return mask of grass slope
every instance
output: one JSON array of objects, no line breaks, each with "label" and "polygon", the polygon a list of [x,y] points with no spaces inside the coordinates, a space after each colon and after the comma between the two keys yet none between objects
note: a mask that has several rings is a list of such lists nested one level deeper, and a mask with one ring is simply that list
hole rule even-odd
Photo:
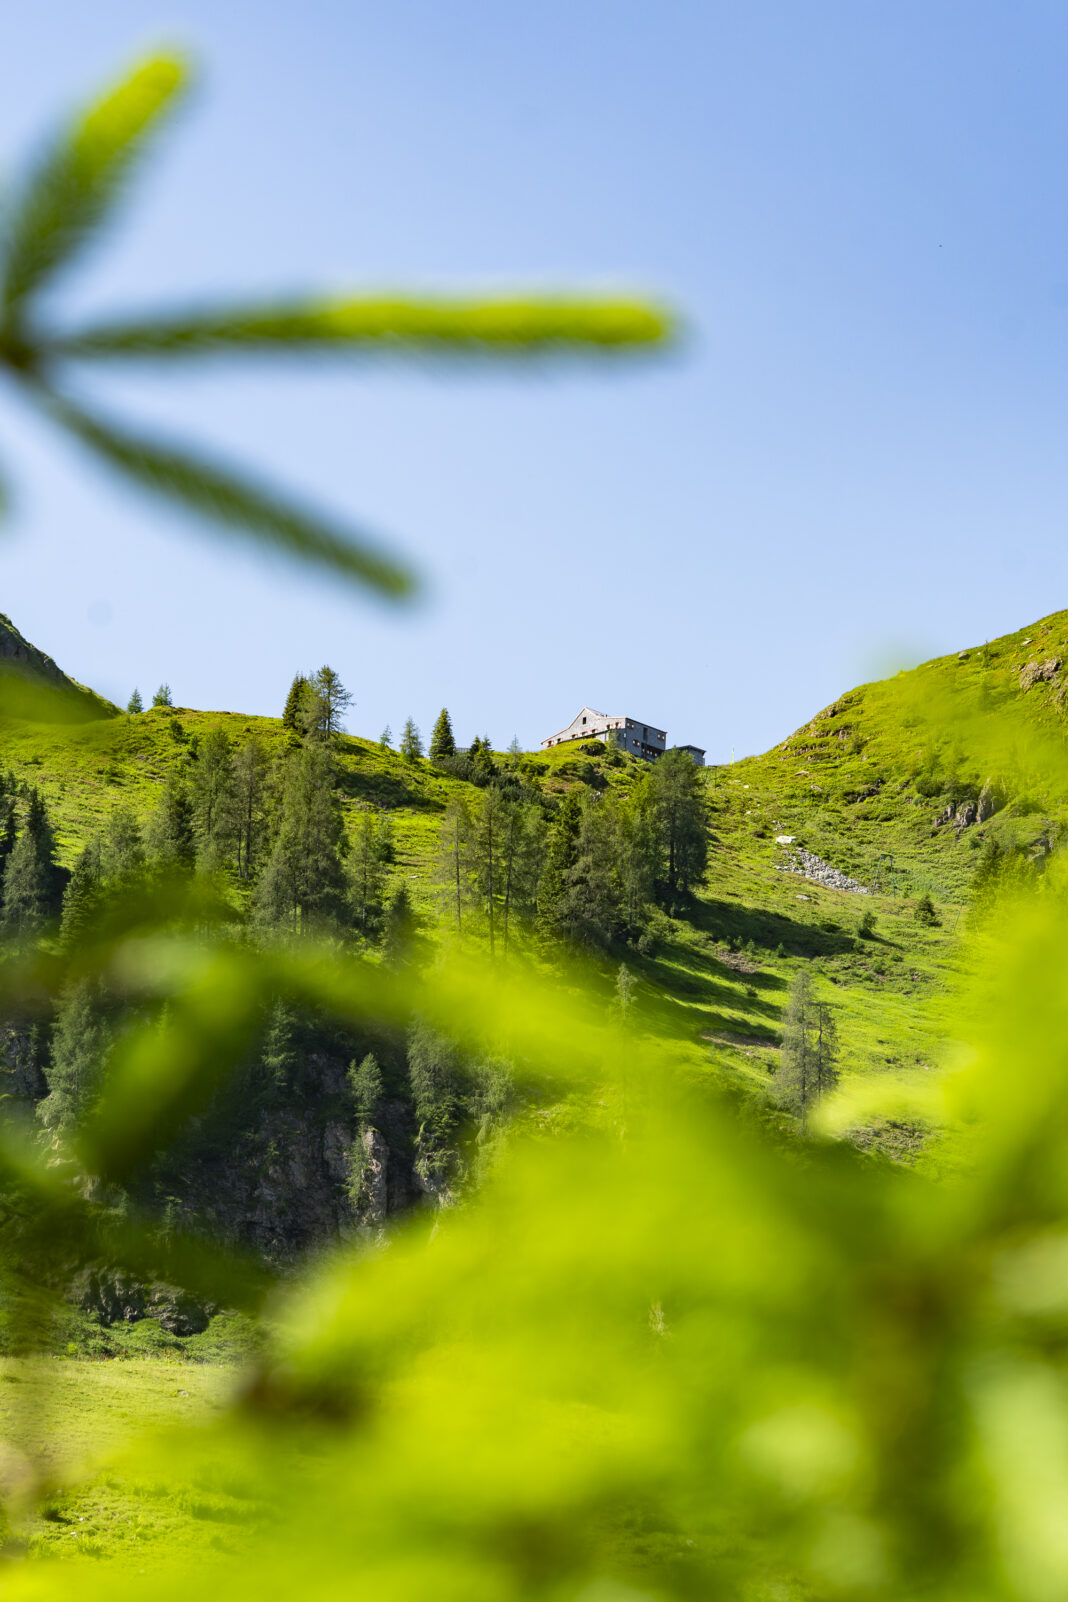
[{"label": "grass slope", "polygon": [[[1010,636],[924,665],[896,679],[851,690],[771,751],[705,773],[714,835],[707,883],[685,918],[662,919],[654,955],[624,954],[639,983],[635,1010],[639,1025],[677,1043],[681,1057],[698,1070],[712,1067],[750,1088],[766,1091],[776,1064],[782,1004],[792,973],[806,963],[838,1009],[846,1074],[875,1073],[909,1079],[938,1067],[946,1026],[946,994],[955,974],[955,940],[984,838],[1010,830],[1041,846],[1057,823],[1032,797],[1017,796],[984,823],[938,823],[949,802],[979,790],[985,775],[964,772],[948,738],[937,743],[911,710],[963,686],[1035,729],[1060,730],[1060,675],[1034,680],[1022,669],[1068,657],[1068,613],[1058,613]],[[235,744],[256,735],[272,755],[290,739],[278,720],[231,713],[159,708],[71,727],[10,721],[0,727],[0,764],[41,787],[56,820],[66,863],[119,804],[146,820],[170,775],[190,758],[172,729],[175,718],[188,738],[222,726]],[[367,740],[345,735],[337,745],[343,807],[350,826],[360,808],[384,809],[393,821],[397,850],[393,881],[405,881],[431,932],[441,924],[432,875],[442,815],[451,793],[472,788],[421,761],[413,764]],[[616,766],[571,744],[524,759],[525,776],[550,796],[578,787],[627,790],[643,766],[629,756]],[[868,897],[830,888],[792,871],[801,846],[875,891]],[[617,957],[587,971],[591,1005],[602,1006],[612,997]],[[915,921],[915,896],[931,893],[942,921],[930,929]],[[877,918],[875,939],[857,939],[860,917],[869,909]]]},{"label": "grass slope", "polygon": [[[948,803],[985,775],[962,775],[949,741],[936,751],[892,686],[868,685],[849,692],[774,750],[707,773],[713,840],[707,883],[685,918],[664,920],[653,955],[624,954],[640,983],[635,1008],[640,1026],[676,1043],[682,1062],[764,1094],[774,1083],[782,1006],[791,976],[804,964],[839,1010],[845,1070],[904,1081],[937,1071],[944,1045],[962,910],[983,839],[1008,830],[1039,844],[1058,822],[1034,797],[1017,796],[982,824],[938,823]],[[71,1311],[67,1359],[0,1360],[0,1429],[15,1451],[44,1440],[59,1482],[55,1493],[17,1536],[33,1554],[52,1557],[126,1557],[143,1573],[174,1557],[229,1551],[252,1531],[263,1512],[230,1489],[178,1495],[107,1456],[109,1445],[134,1432],[211,1415],[228,1381],[211,1363],[233,1363],[247,1348],[248,1332],[217,1318],[204,1336],[178,1341],[152,1322],[101,1332]],[[0,727],[0,764],[41,787],[57,820],[66,863],[120,803],[146,819],[172,770],[188,758],[170,731],[171,712],[155,710],[74,727],[11,723]],[[460,782],[348,735],[339,744],[343,805],[350,820],[363,805],[389,810],[398,840],[394,876],[404,879],[431,926],[438,918],[432,871],[443,809]],[[1024,724],[1060,732],[1059,679],[1021,677],[1021,670],[1068,652],[1068,613],[981,648],[927,664],[902,678],[929,700],[953,685],[977,689]],[[530,759],[527,776],[551,795],[579,785],[626,790],[642,769],[631,758],[616,767],[566,746]],[[254,734],[273,752],[288,739],[278,720],[176,709],[187,736],[223,725],[236,744]],[[833,889],[790,870],[799,845],[879,891],[869,897]],[[913,1131],[889,1125],[874,1136],[890,1154],[938,1166],[939,1142],[922,1154]],[[592,1007],[611,1001],[617,957],[592,963],[586,981]],[[547,1133],[587,1111],[567,1105],[528,1114],[529,1123]],[[930,892],[943,921],[927,928],[914,917],[915,897]],[[875,939],[856,937],[862,913],[876,914]],[[124,1356],[122,1365],[85,1359]]]}]

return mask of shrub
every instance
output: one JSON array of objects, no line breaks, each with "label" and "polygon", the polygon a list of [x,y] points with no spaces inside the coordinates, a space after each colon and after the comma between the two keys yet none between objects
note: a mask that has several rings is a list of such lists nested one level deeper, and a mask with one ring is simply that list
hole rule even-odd
[{"label": "shrub", "polygon": [[858,926],[858,936],[863,939],[874,939],[876,927],[876,916],[869,908],[863,913]]},{"label": "shrub", "polygon": [[933,926],[940,923],[937,912],[929,894],[925,893],[917,901],[913,914],[915,921],[926,926]]}]

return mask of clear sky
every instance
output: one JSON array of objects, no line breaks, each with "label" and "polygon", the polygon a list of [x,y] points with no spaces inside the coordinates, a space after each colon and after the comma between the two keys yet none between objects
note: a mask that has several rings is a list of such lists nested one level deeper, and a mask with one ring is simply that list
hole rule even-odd
[{"label": "clear sky", "polygon": [[95,392],[116,410],[264,466],[281,482],[390,536],[424,571],[429,598],[407,614],[369,604],[286,563],[243,553],[115,485],[0,395],[0,466],[18,494],[0,541],[0,608],[71,674],[118,699],[168,680],[180,705],[278,713],[293,671],[330,661],[357,697],[349,727],[372,736],[412,714],[425,730],[444,702],[461,736],[536,744],[584,704],[653,721],[717,759],[766,748],[848,687],[890,665],[978,643],[1066,604],[1068,317],[1068,6],[1036,0],[895,0],[894,5],[756,0],[542,0],[537,6],[470,0],[175,0],[154,10],[142,0],[41,0],[5,11],[0,136],[5,164],[66,107],[155,40],[180,40],[201,58],[201,87],[105,247],[64,291],[64,313],[251,288],[639,286],[674,301],[692,328],[686,351],[657,365],[463,373],[380,366],[270,364],[98,380]]}]

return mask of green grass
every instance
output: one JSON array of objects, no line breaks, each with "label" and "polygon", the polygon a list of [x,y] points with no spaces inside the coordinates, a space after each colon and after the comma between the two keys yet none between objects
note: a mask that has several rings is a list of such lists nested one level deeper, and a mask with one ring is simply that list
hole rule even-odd
[{"label": "green grass", "polygon": [[[1053,800],[1017,798],[987,822],[962,831],[936,825],[944,800],[936,785],[917,786],[916,775],[952,767],[952,753],[935,756],[922,729],[883,686],[864,686],[847,694],[774,750],[706,773],[713,837],[707,881],[685,917],[659,919],[656,949],[591,960],[583,983],[591,1009],[609,1008],[621,957],[637,978],[635,1026],[671,1042],[683,1071],[717,1079],[761,1098],[774,1090],[783,1003],[792,976],[804,965],[838,1010],[845,1074],[906,1086],[938,1072],[945,1056],[968,889],[984,838],[1008,830],[1037,840],[1059,820]],[[12,1538],[34,1555],[52,1558],[123,1557],[145,1573],[168,1559],[233,1550],[265,1514],[236,1484],[181,1489],[144,1473],[134,1458],[108,1456],[130,1437],[213,1415],[256,1339],[245,1321],[223,1315],[198,1337],[170,1337],[154,1320],[104,1329],[70,1309],[55,1330],[53,1358],[0,1358],[0,1426],[10,1447],[40,1457],[57,1480],[53,1494]],[[147,820],[168,778],[189,757],[170,732],[170,711],[64,727],[12,723],[0,729],[0,763],[41,787],[57,822],[66,863],[120,803]],[[348,735],[338,743],[343,807],[350,821],[360,807],[383,808],[394,822],[397,856],[392,876],[407,883],[432,935],[440,929],[432,873],[443,809],[461,782]],[[1061,737],[1057,684],[1020,689],[1019,666],[1058,653],[1068,633],[1066,613],[963,656],[943,658],[905,677],[935,695],[948,686],[976,687],[1023,724]],[[525,759],[524,774],[551,796],[578,786],[626,791],[642,765],[560,747]],[[962,1157],[952,1131],[922,1145],[910,1130],[886,1124],[859,1141],[943,1173]],[[883,891],[864,897],[830,889],[789,872],[778,835],[784,833],[869,886],[881,875]],[[223,726],[236,744],[255,734],[273,754],[289,739],[278,720],[175,709],[187,736]],[[547,1136],[592,1116],[580,1092],[551,1107],[527,1107],[520,1120]],[[919,893],[932,894],[942,921],[926,928],[913,915]],[[858,938],[859,920],[869,909],[877,918],[874,939]],[[555,959],[529,939],[520,943],[544,967]]]},{"label": "green grass", "polygon": [[[975,689],[1024,725],[1059,735],[1062,722],[1057,683],[1020,688],[1021,665],[1068,651],[1068,614],[1061,613],[977,650],[937,660],[896,681],[852,689],[771,752],[706,772],[714,838],[706,883],[686,917],[662,919],[655,954],[622,953],[601,962],[588,982],[595,1006],[609,1005],[616,965],[622,955],[639,980],[634,1013],[639,1026],[676,1042],[681,1059],[764,1094],[773,1080],[783,999],[793,973],[807,964],[839,1011],[845,1072],[908,1079],[930,1074],[940,1063],[968,889],[985,837],[1006,834],[1037,842],[1057,821],[1041,799],[1018,797],[988,821],[961,831],[936,824],[943,802],[937,775],[953,780],[955,757],[947,748],[937,753],[908,696],[914,685],[928,702],[948,689]],[[175,716],[188,737],[222,726],[235,744],[255,735],[273,755],[290,739],[278,720],[177,707],[69,727],[10,723],[0,730],[0,763],[40,786],[57,821],[63,860],[68,863],[119,804],[147,820],[168,778],[191,759],[170,728]],[[393,822],[396,847],[391,883],[405,882],[432,940],[441,928],[433,875],[442,815],[451,794],[469,785],[358,737],[345,735],[337,745],[343,808],[350,825],[361,807],[382,809]],[[581,753],[577,743],[524,757],[523,775],[550,797],[577,788],[625,792],[644,767],[635,758]],[[775,839],[782,833],[880,893],[867,897],[835,891],[783,870],[789,853]],[[913,916],[915,897],[926,891],[935,899],[942,922],[926,929]],[[877,918],[876,939],[857,939],[858,920],[869,909]],[[529,940],[519,941],[543,965],[553,960]]]},{"label": "green grass", "polygon": [[161,1563],[234,1551],[263,1511],[235,1485],[185,1489],[147,1472],[138,1448],[161,1431],[211,1419],[223,1407],[235,1384],[237,1370],[218,1364],[197,1364],[173,1358],[140,1358],[118,1363],[73,1358],[0,1358],[0,1431],[6,1450],[3,1474],[7,1489],[15,1489],[30,1462],[52,1487],[28,1515],[15,1521],[8,1533],[8,1553],[20,1550],[35,1558],[74,1560],[120,1558],[143,1574]]}]

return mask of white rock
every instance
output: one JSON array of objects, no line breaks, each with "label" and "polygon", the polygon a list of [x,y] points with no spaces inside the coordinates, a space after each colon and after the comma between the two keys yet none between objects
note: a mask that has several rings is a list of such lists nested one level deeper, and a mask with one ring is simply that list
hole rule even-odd
[{"label": "white rock", "polygon": [[776,844],[783,845],[787,845],[795,843],[796,837],[788,835],[781,835],[776,837]]}]

